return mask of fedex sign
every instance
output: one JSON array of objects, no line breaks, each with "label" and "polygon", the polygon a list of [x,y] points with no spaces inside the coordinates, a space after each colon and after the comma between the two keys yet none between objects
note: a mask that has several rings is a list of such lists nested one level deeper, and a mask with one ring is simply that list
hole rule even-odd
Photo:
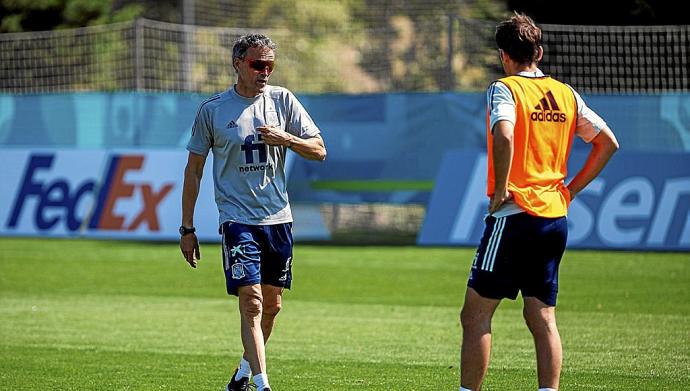
[{"label": "fedex sign", "polygon": [[[160,208],[170,197],[176,182],[174,177],[167,179],[155,168],[156,164],[147,164],[147,153],[110,154],[103,151],[88,152],[72,151],[64,152],[26,153],[3,153],[2,156],[18,155],[11,162],[16,166],[21,160],[25,162],[23,170],[8,170],[12,172],[3,175],[3,183],[14,183],[10,193],[14,195],[13,201],[3,200],[4,218],[3,231],[24,234],[38,233],[53,234],[83,232],[109,233],[109,237],[120,232],[137,232],[158,233],[162,230]],[[178,176],[181,171],[176,170],[171,174]]]},{"label": "fedex sign", "polygon": [[[574,199],[570,206],[568,218],[569,230],[568,246],[572,248],[598,248],[650,250],[690,250],[690,154],[622,153],[616,155],[599,177],[595,180]],[[418,242],[425,245],[465,245],[474,246],[478,243],[484,227],[482,222],[488,203],[486,195],[486,155],[478,152],[450,152],[446,156],[436,184]],[[587,154],[581,153],[572,156],[568,171],[573,175],[581,166]]]}]

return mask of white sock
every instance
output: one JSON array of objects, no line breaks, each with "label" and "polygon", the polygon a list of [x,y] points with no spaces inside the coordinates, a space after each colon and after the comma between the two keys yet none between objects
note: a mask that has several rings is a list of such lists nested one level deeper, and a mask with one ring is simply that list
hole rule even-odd
[{"label": "white sock", "polygon": [[557,391],[556,389],[550,388],[539,388],[538,391]]},{"label": "white sock", "polygon": [[257,388],[258,391],[261,391],[269,387],[268,379],[266,374],[264,373],[259,373],[253,377],[254,383],[256,384]]},{"label": "white sock", "polygon": [[460,385],[459,391],[472,391],[472,390],[465,388],[461,386]]},{"label": "white sock", "polygon": [[239,368],[235,377],[235,380],[239,380],[244,377],[249,378],[251,377],[251,368],[249,362],[243,358],[242,358],[240,362]]}]

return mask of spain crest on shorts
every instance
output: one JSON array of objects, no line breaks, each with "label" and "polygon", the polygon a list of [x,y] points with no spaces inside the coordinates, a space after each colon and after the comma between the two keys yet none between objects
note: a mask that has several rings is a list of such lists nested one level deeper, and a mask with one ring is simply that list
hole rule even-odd
[{"label": "spain crest on shorts", "polygon": [[245,277],[245,272],[243,264],[240,262],[235,262],[231,267],[231,274],[233,279],[237,279],[237,280],[241,279]]}]

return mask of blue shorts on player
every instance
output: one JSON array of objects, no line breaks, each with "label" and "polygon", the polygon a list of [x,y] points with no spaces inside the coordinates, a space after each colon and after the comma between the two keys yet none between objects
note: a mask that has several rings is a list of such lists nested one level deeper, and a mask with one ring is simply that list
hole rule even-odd
[{"label": "blue shorts on player", "polygon": [[524,212],[497,218],[490,215],[485,218],[486,226],[472,265],[468,285],[483,297],[494,299],[510,298],[514,300],[520,290],[524,297],[535,297],[550,306],[555,306],[558,292],[558,272],[561,259],[565,249],[567,238],[567,217],[549,218],[534,216]]},{"label": "blue shorts on player", "polygon": [[220,228],[222,238],[223,260],[227,291],[231,295],[238,295],[238,287],[259,284],[265,284],[289,289],[291,286],[292,274],[291,270],[293,242],[292,231],[292,223],[288,223],[272,225],[248,225],[231,222],[224,222]]}]

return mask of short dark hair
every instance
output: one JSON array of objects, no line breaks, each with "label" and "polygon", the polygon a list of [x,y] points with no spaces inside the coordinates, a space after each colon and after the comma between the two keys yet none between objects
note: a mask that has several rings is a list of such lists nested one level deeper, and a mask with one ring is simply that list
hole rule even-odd
[{"label": "short dark hair", "polygon": [[542,31],[535,23],[532,19],[524,14],[516,12],[512,17],[499,23],[496,29],[495,37],[498,48],[502,50],[509,55],[511,59],[521,64],[530,64],[538,61],[539,51],[542,40]]},{"label": "short dark hair", "polygon": [[233,63],[236,58],[244,58],[249,48],[254,47],[265,47],[275,51],[277,46],[270,38],[262,34],[248,34],[240,37],[236,40],[233,46]]}]

